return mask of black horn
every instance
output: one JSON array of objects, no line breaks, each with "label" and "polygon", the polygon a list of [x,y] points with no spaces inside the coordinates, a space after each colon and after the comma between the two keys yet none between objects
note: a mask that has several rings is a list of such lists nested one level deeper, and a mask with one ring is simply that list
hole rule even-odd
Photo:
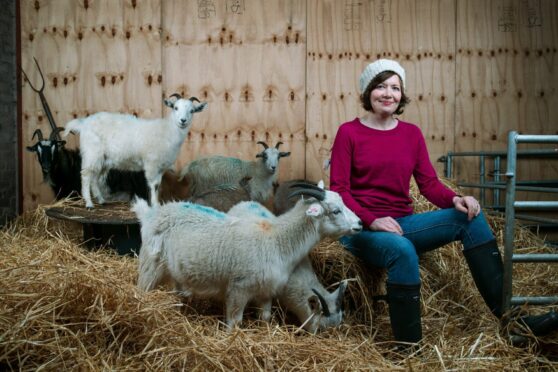
[{"label": "black horn", "polygon": [[320,191],[313,189],[299,189],[289,194],[288,197],[289,199],[296,196],[300,195],[304,195],[316,198],[317,200],[322,201],[325,199],[325,191],[320,189]]},{"label": "black horn", "polygon": [[328,307],[327,303],[323,297],[321,295],[316,289],[312,288],[312,290],[316,295],[317,296],[322,307],[322,311],[324,316],[329,317],[331,314]]},{"label": "black horn", "polygon": [[50,142],[51,141],[54,141],[58,139],[59,137],[59,132],[64,130],[64,128],[62,127],[56,127],[51,133],[49,137]]},{"label": "black horn", "polygon": [[[35,92],[39,94],[40,100],[52,130],[54,131],[57,126],[45,96],[44,93],[45,82],[43,74],[38,62],[34,56],[33,58],[35,63],[41,76],[42,84],[40,89],[36,89],[31,83],[27,75],[20,65],[20,69],[25,78],[28,82],[30,86]],[[56,139],[59,140],[59,136],[57,135]]]},{"label": "black horn", "polygon": [[279,141],[275,146],[276,149],[279,149],[279,146],[283,144],[283,142]]},{"label": "black horn", "polygon": [[193,96],[194,97],[190,97],[189,100],[193,102],[195,101],[199,103],[200,103],[200,100],[198,98]]},{"label": "black horn", "polygon": [[297,187],[300,188],[304,188],[316,190],[322,192],[324,192],[324,190],[316,185],[311,183],[305,182],[296,182],[289,186],[289,188],[293,188]]},{"label": "black horn", "polygon": [[37,93],[42,93],[44,89],[45,83],[44,77],[39,65],[34,56],[33,58],[34,60],[40,74],[40,75],[42,82],[41,88],[38,89],[33,86],[30,80],[25,72],[21,66],[19,66],[20,69],[23,75],[27,81],[32,90],[36,92]]},{"label": "black horn", "polygon": [[33,134],[32,139],[33,140],[36,134],[38,136],[38,140],[41,141],[43,141],[43,135],[41,129],[36,129]]},{"label": "black horn", "polygon": [[171,97],[168,98],[175,97],[176,97],[177,101],[178,99],[182,99],[182,96],[180,94],[176,93],[173,94],[169,96]]},{"label": "black horn", "polygon": [[269,147],[266,143],[262,141],[258,141],[257,144],[261,144],[265,149],[268,149]]}]

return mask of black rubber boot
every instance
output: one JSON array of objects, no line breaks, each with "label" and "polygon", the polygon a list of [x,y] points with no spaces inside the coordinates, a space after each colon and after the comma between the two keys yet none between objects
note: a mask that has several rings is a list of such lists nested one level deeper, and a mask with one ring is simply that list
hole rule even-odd
[{"label": "black rubber boot", "polygon": [[[481,295],[493,314],[501,320],[503,313],[503,265],[501,256],[496,241],[494,240],[464,251],[463,252],[476,285]],[[536,336],[541,336],[549,333],[558,328],[558,314],[553,311],[544,314],[533,316],[524,316],[516,320],[519,324],[526,327]]]},{"label": "black rubber boot", "polygon": [[389,307],[389,313],[391,325],[395,341],[413,344],[418,343],[422,338],[421,319],[420,296],[420,284],[414,285],[407,285],[390,283],[386,283],[387,299]]},{"label": "black rubber boot", "polygon": [[475,283],[482,297],[492,313],[498,318],[502,317],[503,272],[503,266],[502,259],[496,241],[494,240],[464,251],[463,252]]},{"label": "black rubber boot", "polygon": [[523,326],[530,330],[535,336],[543,336],[550,333],[558,328],[558,315],[555,311],[550,311],[550,312],[539,315],[524,316],[518,319],[518,323]]}]

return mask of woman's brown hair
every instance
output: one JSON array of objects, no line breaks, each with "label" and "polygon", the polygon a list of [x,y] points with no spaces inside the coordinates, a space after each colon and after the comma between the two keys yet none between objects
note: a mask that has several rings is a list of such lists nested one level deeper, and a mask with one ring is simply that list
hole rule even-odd
[{"label": "woman's brown hair", "polygon": [[[394,71],[383,71],[374,77],[370,82],[365,90],[360,97],[362,107],[367,111],[373,112],[372,106],[370,100],[370,95],[372,91],[379,85],[394,75],[398,76],[401,83],[401,79]],[[401,99],[397,108],[394,113],[398,115],[402,114],[404,112],[404,108],[410,101],[410,97],[406,96],[405,91],[401,84]]]}]

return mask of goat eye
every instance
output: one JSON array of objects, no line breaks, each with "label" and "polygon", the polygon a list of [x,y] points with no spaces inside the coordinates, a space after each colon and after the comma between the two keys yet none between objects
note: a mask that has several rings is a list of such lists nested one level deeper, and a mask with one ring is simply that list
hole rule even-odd
[{"label": "goat eye", "polygon": [[336,209],[331,212],[335,215],[337,215],[341,213],[341,210],[340,209]]}]

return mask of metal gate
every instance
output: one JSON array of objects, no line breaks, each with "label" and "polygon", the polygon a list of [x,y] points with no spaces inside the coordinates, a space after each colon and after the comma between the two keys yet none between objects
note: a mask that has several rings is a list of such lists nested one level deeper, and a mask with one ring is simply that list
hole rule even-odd
[{"label": "metal gate", "polygon": [[506,179],[505,224],[504,241],[504,282],[503,297],[504,311],[509,310],[512,305],[533,304],[541,305],[558,303],[558,296],[535,296],[529,297],[513,296],[512,291],[512,283],[513,263],[538,262],[558,262],[558,254],[513,254],[514,246],[515,210],[558,210],[558,201],[519,201],[515,200],[516,185],[516,173],[517,145],[520,143],[558,143],[558,135],[520,135],[515,131],[511,131],[508,135],[507,168],[505,175]]}]

